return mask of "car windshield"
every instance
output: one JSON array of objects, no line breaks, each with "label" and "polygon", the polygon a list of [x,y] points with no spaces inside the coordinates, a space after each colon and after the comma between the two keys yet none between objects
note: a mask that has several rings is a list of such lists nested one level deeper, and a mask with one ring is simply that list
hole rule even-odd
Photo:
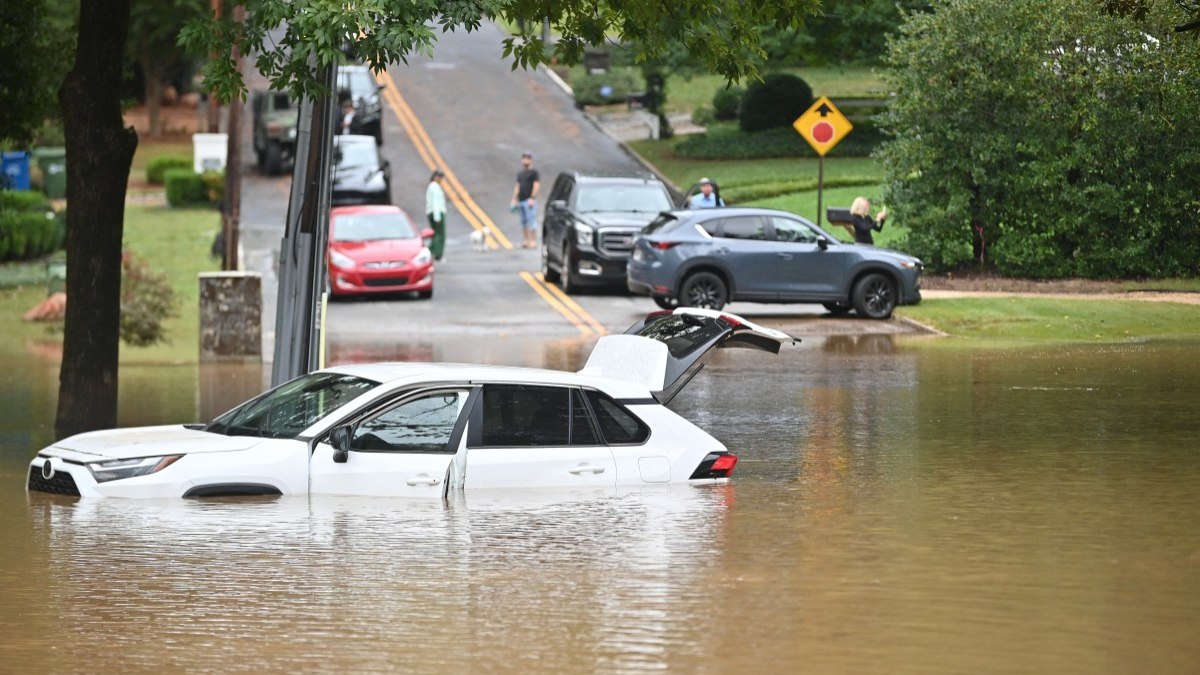
[{"label": "car windshield", "polygon": [[356,100],[360,100],[369,96],[374,93],[375,87],[374,82],[368,74],[366,70],[343,70],[339,72],[337,88],[341,91],[348,91],[351,97]]},{"label": "car windshield", "polygon": [[400,239],[411,239],[417,237],[407,217],[401,213],[373,213],[369,214],[343,215],[334,219],[332,241],[351,242]]},{"label": "car windshield", "polygon": [[580,187],[576,207],[580,213],[597,212],[634,212],[657,213],[671,208],[670,200],[661,186],[651,185],[601,185]]},{"label": "car windshield", "polygon": [[293,439],[304,430],[350,401],[380,384],[371,380],[338,373],[313,373],[290,381],[218,417],[205,427],[204,431],[231,436],[249,436],[282,439]]},{"label": "car windshield", "polygon": [[374,141],[368,138],[363,142],[339,140],[336,149],[337,168],[369,166],[377,166],[379,161]]}]

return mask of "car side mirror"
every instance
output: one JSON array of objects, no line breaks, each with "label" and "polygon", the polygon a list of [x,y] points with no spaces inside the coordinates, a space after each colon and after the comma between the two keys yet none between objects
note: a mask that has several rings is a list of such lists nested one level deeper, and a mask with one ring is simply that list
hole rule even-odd
[{"label": "car side mirror", "polygon": [[567,204],[566,200],[554,200],[550,202],[550,207],[556,209],[560,209],[564,210],[567,208]]},{"label": "car side mirror", "polygon": [[825,236],[818,236],[816,241],[817,245],[820,250],[825,250],[829,247],[829,242]]},{"label": "car side mirror", "polygon": [[423,240],[431,240],[435,235],[435,231],[431,228],[424,228],[421,232],[421,236]]},{"label": "car side mirror", "polygon": [[348,453],[350,446],[352,435],[350,426],[340,426],[331,430],[329,436],[329,443],[334,449],[332,460],[336,463],[346,463],[348,460]]}]

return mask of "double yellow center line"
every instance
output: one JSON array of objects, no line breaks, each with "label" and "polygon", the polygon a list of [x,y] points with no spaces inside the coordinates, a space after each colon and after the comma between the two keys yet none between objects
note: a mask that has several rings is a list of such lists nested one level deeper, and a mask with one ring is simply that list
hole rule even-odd
[{"label": "double yellow center line", "polygon": [[513,244],[477,204],[462,185],[439,152],[411,109],[400,95],[395,82],[386,70],[375,75],[376,83],[385,85],[381,92],[387,101],[411,140],[419,155],[430,170],[439,169],[443,171],[447,195],[474,230],[485,233],[487,245],[491,248],[513,249]]},{"label": "double yellow center line", "polygon": [[[412,110],[401,96],[394,80],[386,70],[374,75],[377,83],[385,85],[381,92],[403,127],[424,162],[430,170],[440,169],[444,172],[447,195],[474,230],[484,232],[489,248],[513,249],[513,245],[466,191],[437,149]],[[559,288],[546,282],[541,276],[528,272],[521,272],[520,276],[542,299],[565,318],[586,337],[608,335],[607,329]]]}]

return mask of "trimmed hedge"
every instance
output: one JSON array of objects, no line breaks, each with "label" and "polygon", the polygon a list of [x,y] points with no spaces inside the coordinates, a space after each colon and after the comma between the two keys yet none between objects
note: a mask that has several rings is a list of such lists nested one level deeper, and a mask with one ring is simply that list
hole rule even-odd
[{"label": "trimmed hedge", "polygon": [[739,123],[742,130],[748,132],[755,132],[778,128],[790,128],[793,121],[812,105],[814,99],[810,86],[802,79],[794,75],[782,73],[767,76],[764,80],[751,84],[741,99],[738,115]]},{"label": "trimmed hedge", "polygon": [[[626,102],[632,92],[639,90],[641,81],[640,77],[635,71],[628,69],[615,69],[605,73],[584,75],[573,79],[571,84],[574,91],[576,104],[579,108],[585,105],[601,105]],[[601,96],[601,89],[605,86],[611,87],[611,95],[607,97]]]},{"label": "trimmed hedge", "polygon": [[34,258],[54,251],[61,242],[58,225],[52,213],[48,218],[46,213],[28,212],[21,212],[10,210],[0,210],[0,260],[12,260]]},{"label": "trimmed hedge", "polygon": [[210,205],[219,202],[223,194],[224,176],[223,172],[207,172],[203,174],[196,174],[190,169],[168,169],[165,173],[164,179],[168,204],[173,207],[190,207]]},{"label": "trimmed hedge", "polygon": [[737,119],[744,91],[741,87],[732,86],[717,90],[712,99],[713,118],[720,121],[731,121]]},{"label": "trimmed hedge", "polygon": [[147,163],[146,173],[147,181],[151,184],[164,184],[166,170],[174,169],[179,169],[183,168],[190,169],[193,167],[193,159],[185,155],[163,155],[152,159]]},{"label": "trimmed hedge", "polygon": [[43,193],[36,191],[0,191],[0,210],[11,210],[25,212],[37,211],[42,212],[49,210],[49,203],[47,198]]}]

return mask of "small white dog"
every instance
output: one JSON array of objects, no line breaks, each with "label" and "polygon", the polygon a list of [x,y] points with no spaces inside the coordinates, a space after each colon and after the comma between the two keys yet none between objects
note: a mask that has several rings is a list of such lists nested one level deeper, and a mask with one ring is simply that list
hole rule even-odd
[{"label": "small white dog", "polygon": [[477,251],[486,252],[488,248],[487,239],[491,234],[489,228],[485,226],[477,230],[473,230],[470,234],[470,240],[472,248]]}]

